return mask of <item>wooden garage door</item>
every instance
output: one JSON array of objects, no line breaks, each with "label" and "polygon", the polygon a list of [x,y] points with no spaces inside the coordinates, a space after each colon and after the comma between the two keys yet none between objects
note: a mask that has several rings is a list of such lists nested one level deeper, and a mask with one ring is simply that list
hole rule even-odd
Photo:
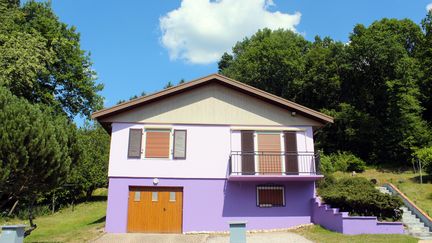
[{"label": "wooden garage door", "polygon": [[182,201],[183,197],[182,188],[174,187],[130,187],[128,205],[128,232],[168,233],[182,233]]}]

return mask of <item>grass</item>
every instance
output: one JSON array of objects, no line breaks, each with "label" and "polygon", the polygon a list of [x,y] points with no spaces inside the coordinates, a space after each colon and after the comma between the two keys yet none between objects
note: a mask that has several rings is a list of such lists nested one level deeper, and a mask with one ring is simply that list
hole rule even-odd
[{"label": "grass", "polygon": [[[423,184],[420,184],[418,174],[414,174],[411,170],[400,170],[400,171],[372,168],[374,169],[367,169],[364,173],[359,173],[355,176],[360,176],[364,177],[368,179],[376,179],[380,185],[389,182],[393,184],[401,190],[413,202],[430,216],[432,216],[432,180],[431,176],[423,176]],[[333,174],[337,178],[348,177],[353,176],[349,173],[337,172]]]},{"label": "grass", "polygon": [[[99,189],[94,193],[93,201],[81,203],[74,207],[74,210],[70,207],[63,209],[53,214],[37,217],[34,221],[37,225],[37,227],[29,236],[25,238],[25,242],[82,242],[91,240],[96,238],[103,233],[103,228],[105,223],[106,203],[106,189]],[[23,223],[28,225],[28,221],[24,220],[13,219],[8,221],[7,224]]]},{"label": "grass", "polygon": [[400,242],[407,243],[417,243],[419,239],[406,235],[370,235],[345,235],[327,230],[317,225],[312,225],[314,226],[309,226],[300,228],[292,231],[293,232],[299,234],[312,241],[320,243],[332,243],[336,242],[341,243],[347,242],[352,243],[362,243],[366,242],[375,243],[385,243],[389,242],[396,243]]}]

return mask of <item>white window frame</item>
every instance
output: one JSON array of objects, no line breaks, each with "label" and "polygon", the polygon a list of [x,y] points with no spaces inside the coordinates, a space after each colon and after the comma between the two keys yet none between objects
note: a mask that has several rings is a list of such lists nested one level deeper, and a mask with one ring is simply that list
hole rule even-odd
[{"label": "white window frame", "polygon": [[[171,128],[161,128],[149,127],[145,127],[143,128],[142,151],[142,159],[145,160],[173,160],[173,129]],[[165,132],[169,132],[169,154],[167,158],[149,158],[145,156],[146,148],[147,131],[154,131]]]}]

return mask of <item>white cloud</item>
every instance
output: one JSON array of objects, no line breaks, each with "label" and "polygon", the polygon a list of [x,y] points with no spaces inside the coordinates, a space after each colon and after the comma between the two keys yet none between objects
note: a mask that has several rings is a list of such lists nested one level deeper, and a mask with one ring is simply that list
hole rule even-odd
[{"label": "white cloud", "polygon": [[428,11],[431,11],[432,9],[432,3],[429,3],[426,7],[427,12]]},{"label": "white cloud", "polygon": [[232,46],[237,42],[263,28],[276,29],[282,28],[295,31],[295,26],[300,23],[301,14],[298,12],[291,14],[284,13],[277,11],[272,12],[268,9],[275,6],[272,0],[219,0],[215,1],[205,0],[183,0],[179,8],[167,13],[166,15],[160,18],[160,26],[162,33],[161,41],[163,46],[168,49],[171,60],[181,59],[194,64],[206,64],[218,61],[224,51],[230,51]]}]

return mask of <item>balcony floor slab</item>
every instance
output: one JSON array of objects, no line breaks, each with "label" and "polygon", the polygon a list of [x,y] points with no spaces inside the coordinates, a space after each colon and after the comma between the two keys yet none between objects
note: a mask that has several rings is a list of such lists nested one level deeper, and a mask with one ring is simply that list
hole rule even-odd
[{"label": "balcony floor slab", "polygon": [[314,181],[322,179],[325,175],[231,175],[227,177],[229,181]]}]

